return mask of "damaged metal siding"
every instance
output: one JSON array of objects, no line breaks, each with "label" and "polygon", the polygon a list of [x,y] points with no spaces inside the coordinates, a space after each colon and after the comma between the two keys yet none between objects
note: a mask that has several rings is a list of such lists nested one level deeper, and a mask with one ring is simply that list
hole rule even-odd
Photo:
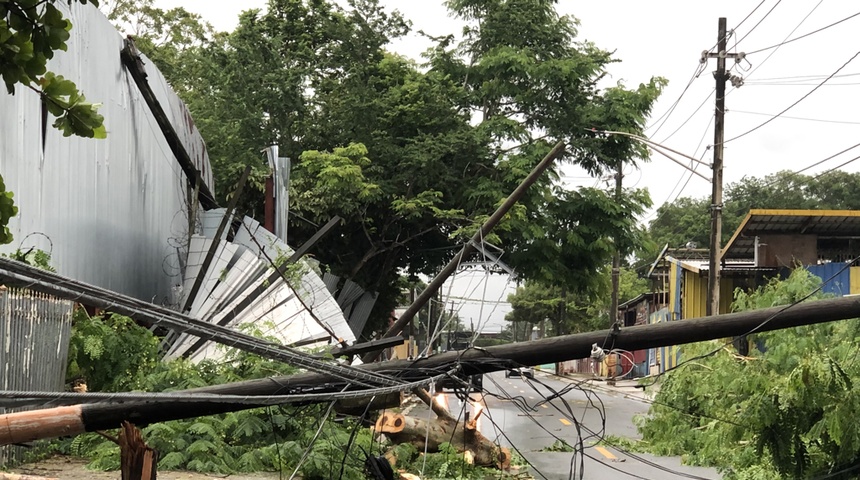
[{"label": "damaged metal siding", "polygon": [[[183,295],[187,295],[196,277],[203,274],[204,280],[191,305],[190,314],[205,321],[239,330],[251,328],[252,332],[265,338],[271,338],[282,344],[311,347],[336,342],[327,334],[330,330],[340,339],[352,344],[356,338],[349,326],[340,307],[329,292],[320,276],[304,258],[298,261],[302,265],[300,275],[289,284],[278,278],[270,282],[269,277],[274,271],[268,259],[287,258],[293,254],[293,249],[251,218],[246,217],[230,242],[223,238],[219,243],[213,261],[207,270],[201,273],[203,259],[211,246],[218,226],[226,211],[219,209],[207,212],[201,218],[203,235],[193,235],[184,282]],[[207,359],[223,359],[226,352],[223,347],[211,342],[200,343],[196,337],[183,334],[168,340],[166,359],[186,356],[196,361]],[[261,287],[265,287],[261,294],[254,293]]]},{"label": "damaged metal siding", "polygon": [[[0,389],[30,391],[63,391],[73,308],[73,302],[56,298],[52,296],[26,290],[10,289],[2,287],[0,291],[0,338],[3,342],[0,348]],[[6,465],[13,461],[20,461],[25,450],[19,447],[0,447],[0,465]],[[7,413],[6,409],[0,408],[0,413]]]},{"label": "damaged metal siding", "polygon": [[[177,247],[184,247],[187,228],[186,179],[133,80],[121,64],[120,53],[123,39],[101,12],[91,5],[57,3],[73,24],[67,52],[58,52],[47,68],[76,82],[89,101],[100,102],[108,137],[105,141],[64,136],[50,125],[42,125],[42,104],[37,94],[19,86],[14,96],[0,91],[0,169],[8,190],[12,191],[20,213],[9,222],[16,241],[0,248],[4,252],[35,247],[52,253],[52,265],[62,274],[109,289],[159,303],[171,303],[171,287],[181,282]],[[208,186],[212,187],[212,175],[205,146],[186,109],[151,63],[147,62],[148,81]]]}]

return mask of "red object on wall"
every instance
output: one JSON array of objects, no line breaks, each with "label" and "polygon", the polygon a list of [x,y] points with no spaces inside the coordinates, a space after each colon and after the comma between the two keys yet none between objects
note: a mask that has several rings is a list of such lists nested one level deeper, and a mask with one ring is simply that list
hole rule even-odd
[{"label": "red object on wall", "polygon": [[275,213],[274,190],[274,186],[273,177],[269,176],[266,180],[265,187],[264,223],[264,228],[270,232],[275,233]]}]

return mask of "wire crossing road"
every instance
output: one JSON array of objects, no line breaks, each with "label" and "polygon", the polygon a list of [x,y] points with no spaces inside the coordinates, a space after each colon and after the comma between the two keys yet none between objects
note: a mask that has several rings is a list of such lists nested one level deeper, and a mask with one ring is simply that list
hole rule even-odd
[{"label": "wire crossing road", "polygon": [[[469,401],[466,405],[453,394],[445,394],[452,414],[457,415],[468,410],[473,417],[477,410],[482,410],[479,427],[484,435],[517,452],[533,465],[529,470],[535,478],[560,479],[573,478],[596,479],[630,479],[671,480],[690,478],[695,479],[720,479],[720,475],[713,469],[686,466],[676,457],[657,457],[645,454],[626,452],[607,443],[597,443],[606,435],[639,438],[632,417],[647,412],[649,404],[617,393],[594,390],[587,392],[588,385],[566,391],[574,381],[537,373],[534,380],[517,377],[505,378],[502,372],[485,375],[483,383],[486,393],[479,406]],[[573,448],[583,448],[575,453],[543,451],[561,439]],[[556,393],[562,393],[556,398],[544,401]],[[476,400],[481,395],[473,393],[471,397]]]}]

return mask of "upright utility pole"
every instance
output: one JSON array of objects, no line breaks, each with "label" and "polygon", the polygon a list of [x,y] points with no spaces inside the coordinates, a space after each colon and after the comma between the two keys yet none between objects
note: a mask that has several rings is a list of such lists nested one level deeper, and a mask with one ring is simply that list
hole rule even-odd
[{"label": "upright utility pole", "polygon": [[[620,266],[620,252],[617,245],[613,256],[611,276],[612,286],[610,313],[610,327],[618,321],[619,288]],[[623,163],[619,160],[617,164],[615,179],[615,197],[616,201],[620,200],[622,193]]]},{"label": "upright utility pole", "polygon": [[715,114],[715,127],[712,187],[711,212],[711,226],[709,268],[707,316],[719,314],[720,292],[720,265],[722,218],[723,151],[724,131],[725,95],[725,87],[728,76],[726,71],[727,39],[726,18],[720,17],[718,23],[718,47],[716,53],[707,53],[707,58],[717,58],[717,70],[713,73],[716,81]]}]

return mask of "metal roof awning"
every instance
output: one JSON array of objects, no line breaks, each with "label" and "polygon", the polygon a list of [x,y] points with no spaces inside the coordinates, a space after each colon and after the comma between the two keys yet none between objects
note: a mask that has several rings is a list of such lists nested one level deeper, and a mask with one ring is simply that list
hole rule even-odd
[{"label": "metal roof awning", "polygon": [[860,236],[860,211],[854,210],[790,210],[768,209],[751,209],[721,253],[721,259],[754,258],[755,237],[766,234],[777,235],[806,234],[830,237],[845,237]]}]

